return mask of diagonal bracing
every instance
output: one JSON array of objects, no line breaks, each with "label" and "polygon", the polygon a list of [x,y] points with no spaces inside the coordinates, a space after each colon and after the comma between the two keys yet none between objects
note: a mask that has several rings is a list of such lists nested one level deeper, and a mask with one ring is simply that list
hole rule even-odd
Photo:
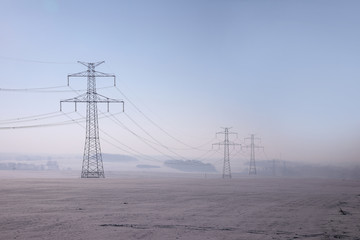
[{"label": "diagonal bracing", "polygon": [[250,145],[245,146],[245,148],[250,148],[250,154],[249,171],[249,175],[255,175],[257,174],[255,158],[255,149],[258,148],[263,148],[263,146],[258,146],[255,144],[255,140],[261,140],[260,138],[256,138],[255,135],[256,134],[251,134],[250,137],[244,139],[246,140],[250,140]]},{"label": "diagonal bracing", "polygon": [[215,134],[224,134],[224,140],[223,142],[215,143],[212,145],[224,146],[224,156],[223,171],[222,178],[232,178],[231,172],[230,157],[229,147],[230,145],[233,146],[242,145],[229,141],[229,134],[236,134],[237,136],[237,133],[233,132],[229,132],[229,129],[231,128],[225,127],[224,130],[224,132],[218,132]]},{"label": "diagonal bracing", "polygon": [[115,75],[113,75],[95,71],[95,67],[105,62],[104,61],[93,63],[88,63],[79,61],[79,63],[87,67],[86,71],[68,75],[68,85],[71,77],[87,77],[87,92],[74,98],[64,100],[60,101],[60,110],[63,102],[75,102],[75,110],[77,110],[77,103],[87,103],[86,114],[86,137],[83,158],[81,178],[105,178],[99,136],[98,113],[97,103],[107,103],[108,111],[109,111],[109,103],[122,103],[124,108],[124,102],[116,99],[111,99],[97,93],[96,90],[96,77],[110,77],[114,78],[114,87],[116,83]]}]

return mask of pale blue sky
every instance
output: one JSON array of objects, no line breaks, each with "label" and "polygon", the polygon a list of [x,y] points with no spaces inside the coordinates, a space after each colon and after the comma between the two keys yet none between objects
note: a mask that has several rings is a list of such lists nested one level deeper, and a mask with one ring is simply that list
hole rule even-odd
[{"label": "pale blue sky", "polygon": [[[360,1],[322,1],[318,0],[298,1],[213,1],[209,0],[187,1],[60,1],[52,0],[14,1],[1,0],[0,17],[0,37],[1,88],[27,88],[65,85],[67,74],[86,70],[75,61],[107,61],[97,70],[116,74],[119,88],[148,116],[173,135],[192,146],[200,145],[212,139],[221,126],[229,126],[239,133],[239,141],[252,132],[261,137],[269,158],[278,158],[281,154],[284,159],[323,162],[358,161],[360,137],[359,89],[360,69]],[[0,136],[0,152],[45,153],[82,153],[85,132],[79,125],[58,127],[14,130],[2,130]],[[0,101],[1,120],[58,111],[59,100],[74,97],[77,93],[32,93],[0,92]],[[138,151],[150,155],[159,155],[123,129],[104,118],[99,124],[103,129]],[[127,102],[125,111],[154,137],[170,148],[185,148],[181,144],[169,138],[151,124]],[[118,117],[131,129],[145,138],[149,138],[143,131],[135,126],[123,115]],[[192,159],[202,155],[201,151],[179,151],[179,154]],[[123,98],[115,89],[105,89],[99,93],[110,97]],[[125,153],[103,141],[102,148],[103,152]],[[75,79],[71,83],[75,89],[85,88],[85,79]],[[46,123],[69,120],[63,117],[45,120]],[[99,86],[110,86],[112,81],[100,80]],[[22,60],[33,60],[58,64],[40,63]],[[73,106],[67,105],[65,109],[70,112]],[[174,154],[158,146],[169,155]],[[118,111],[114,105],[112,112]],[[37,122],[24,122],[30,125]],[[240,154],[238,158],[247,158]],[[212,149],[210,144],[205,148]]]}]

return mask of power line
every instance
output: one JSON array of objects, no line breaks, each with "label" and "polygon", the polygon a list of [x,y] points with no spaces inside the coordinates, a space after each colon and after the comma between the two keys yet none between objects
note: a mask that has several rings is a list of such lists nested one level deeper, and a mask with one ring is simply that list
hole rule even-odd
[{"label": "power line", "polygon": [[4,56],[0,56],[0,59],[5,60],[19,62],[27,62],[31,63],[48,64],[75,64],[75,62],[64,62],[48,61],[44,61],[31,59],[17,58]]},{"label": "power line", "polygon": [[[203,150],[198,148],[213,141],[214,138],[208,141],[204,144],[199,145],[199,147],[193,148],[195,147],[189,148],[185,148],[187,149],[181,148],[173,148],[165,145],[158,140],[152,135],[147,131],[131,117],[130,116],[130,115],[125,112],[124,115],[132,122],[138,127],[147,135],[155,142],[153,142],[145,138],[142,139],[144,139],[151,143],[156,144],[168,150],[172,153],[186,160],[188,159],[173,151],[174,150],[187,150],[191,149],[194,150],[205,151]],[[204,150],[206,151],[208,150]]]},{"label": "power line", "polygon": [[[209,158],[213,156],[220,151],[219,150],[219,149],[214,151],[214,149],[211,149],[209,150],[202,155],[200,157],[196,158],[196,160],[201,161],[205,159],[205,158]],[[208,156],[206,156],[210,153],[212,152],[212,154]]]},{"label": "power line", "polygon": [[31,125],[15,126],[4,127],[0,127],[0,130],[20,129],[33,128],[38,128],[49,127],[65,125],[73,124],[78,123],[76,122],[80,120],[84,121],[84,119],[75,119],[77,120],[70,121],[66,121],[54,123],[44,124]]},{"label": "power line", "polygon": [[[116,148],[120,149],[120,150],[129,154],[132,155],[135,153],[140,155],[141,156],[146,159],[149,159],[153,161],[157,161],[157,160],[145,155],[138,151],[123,143],[108,133],[101,129],[98,130],[114,141],[123,146],[131,150],[129,151],[117,145],[102,137],[100,137],[101,140],[108,143]],[[86,127],[79,123],[77,124],[82,127],[84,129],[86,129]],[[86,118],[79,113],[79,112],[76,112],[77,114],[83,118]],[[68,118],[72,119],[71,117],[66,114]],[[115,116],[117,114],[111,114]],[[102,118],[104,117],[99,117]],[[130,152],[131,151],[133,152]]]},{"label": "power line", "polygon": [[[125,115],[138,127],[147,135],[154,141],[151,141],[137,134],[128,128],[124,125],[123,125],[127,130],[140,139],[153,149],[161,154],[170,158],[176,159],[151,145],[152,144],[156,144],[164,148],[173,154],[183,159],[187,160],[187,159],[174,151],[169,147],[163,144],[154,137],[132,118],[127,114]],[[73,89],[69,86],[50,86],[48,87],[26,88],[0,88],[0,91],[23,92],[39,92],[43,93],[58,92],[72,92],[85,91],[83,90],[77,90]],[[53,113],[55,114],[51,113],[35,115],[22,118],[17,118],[4,120],[0,120],[0,124],[16,124],[24,122],[29,122],[36,121],[53,118],[63,115],[63,113],[57,114]],[[75,123],[79,124],[78,120],[84,120],[80,119],[74,120],[73,118],[71,121],[67,121],[52,123],[37,124],[31,125],[13,126],[9,126],[0,128],[1,130],[10,129],[36,128],[65,125]],[[144,114],[133,102],[130,103],[149,121],[154,125],[173,139],[192,149],[207,151],[198,148],[206,144],[199,145],[198,147],[193,147],[174,137]],[[63,102],[75,102],[75,104],[78,102],[87,102],[85,96],[87,95],[83,95],[76,98],[60,101]],[[88,76],[85,71],[80,73],[69,75],[69,77],[81,77]],[[69,87],[72,90],[53,90],[56,89],[60,89],[65,87]],[[95,72],[98,73],[103,77],[109,76],[105,74],[97,71]],[[106,98],[103,102],[109,103],[112,99]],[[116,88],[122,95],[128,99],[128,97],[123,94],[120,89]],[[199,158],[201,158],[207,154],[212,151],[208,151]],[[111,115],[113,118],[118,120],[112,113]],[[111,88],[109,87],[104,87],[102,88],[96,88],[98,89]],[[103,97],[102,95],[98,94],[98,96]],[[187,150],[185,149],[177,149],[180,150]]]},{"label": "power line", "polygon": [[190,148],[191,149],[197,149],[192,146],[191,146],[177,138],[173,136],[168,132],[156,123],[150,118],[134,104],[120,89],[116,87],[116,90],[121,94],[122,94],[125,99],[144,117],[151,123],[156,127],[159,129],[168,136],[178,142]]},{"label": "power line", "polygon": [[[172,159],[173,160],[178,160],[174,158],[166,154],[165,154],[157,149],[155,149],[151,146],[148,144],[156,144],[164,147],[161,143],[152,141],[139,135],[130,129],[123,123],[111,113],[105,113],[111,115],[113,119],[109,118],[125,129],[138,138],[147,145],[154,149],[154,150],[167,157]],[[215,150],[211,149],[209,150],[208,150],[202,155],[200,157],[194,158],[192,159],[199,161],[203,160],[206,157],[210,157],[219,151],[213,151]],[[186,158],[176,153],[175,153],[185,160],[190,160]],[[214,152],[209,156],[207,156],[207,155],[212,152]],[[211,142],[213,140],[212,138]],[[170,149],[168,148],[167,148],[168,150]]]},{"label": "power line", "polygon": [[53,112],[41,114],[28,116],[22,117],[17,118],[5,119],[0,120],[0,123],[7,122],[13,122],[20,121],[28,119],[32,119],[41,117],[46,116],[57,114],[60,112],[57,111],[55,112]]},{"label": "power line", "polygon": [[[159,142],[154,142],[150,140],[139,135],[130,129],[122,122],[116,117],[113,114],[109,113],[103,113],[103,114],[112,116],[109,119],[116,123],[116,124],[120,126],[135,136],[140,140],[145,143],[145,144],[161,154],[173,160],[178,160],[160,151],[156,148],[150,145],[152,144],[156,144],[162,146],[164,146],[159,144]],[[194,160],[201,161],[201,159],[205,158],[205,157],[208,153],[214,151],[211,149],[212,150],[209,150],[204,154],[201,156],[197,158],[194,158]],[[188,160],[187,158],[183,157],[180,156],[182,155],[178,155],[182,158],[186,160]],[[209,157],[215,154],[213,152],[213,154],[209,156],[207,157]],[[177,154],[176,152],[175,154]]]},{"label": "power line", "polygon": [[[196,147],[194,147],[175,137],[163,128],[158,124],[156,123],[149,117],[132,101],[117,87],[115,87],[116,89],[136,110],[152,124],[159,129],[169,137],[187,147],[189,148],[187,149],[179,149],[179,148],[176,150],[186,150],[191,149],[203,151],[205,150],[199,149],[199,148],[206,145],[213,140]],[[112,72],[114,72],[109,65],[110,64],[106,64]]]},{"label": "power line", "polygon": [[[112,136],[103,130],[101,128],[100,131],[101,132],[107,136],[111,139],[120,144],[126,147],[132,151],[138,154],[143,157],[152,160],[150,161],[160,162],[160,161],[155,159],[140,152],[127,145],[122,143],[117,139]],[[130,154],[134,154],[120,147],[119,146],[112,143],[103,138],[100,138],[103,140],[113,146],[117,148]]]},{"label": "power line", "polygon": [[60,86],[52,86],[48,87],[34,88],[0,88],[0,91],[4,91],[21,92],[25,92],[38,91],[42,91],[51,89],[55,89],[67,87],[64,85]]},{"label": "power line", "polygon": [[161,146],[166,149],[170,152],[181,158],[185,160],[189,160],[188,159],[184,157],[172,150],[168,147],[163,144],[155,138],[142,127],[133,119],[127,114],[125,112],[125,116],[126,116],[138,127],[147,135]]},{"label": "power line", "polygon": [[196,146],[197,147],[185,148],[171,147],[171,149],[176,150],[186,151],[187,150],[195,150],[205,152],[209,151],[209,149],[201,149],[201,147],[203,147],[207,145],[208,145],[215,140],[215,137],[203,143]]},{"label": "power line", "polygon": [[[127,127],[119,120],[116,118],[114,118],[119,124],[131,133],[138,138],[149,147],[151,148],[162,155],[167,156],[165,157],[169,158],[173,160],[177,160],[175,158],[165,153],[157,148],[148,143],[152,141],[150,141],[140,136],[133,131],[131,130]],[[141,126],[137,125],[139,128],[146,132]],[[177,153],[173,152],[171,152],[175,154],[176,155],[178,155]],[[154,141],[158,141],[154,138],[153,139]],[[179,155],[182,159],[183,157],[180,156],[181,155]]]},{"label": "power line", "polygon": [[[129,132],[133,135],[140,139],[153,144],[157,144],[156,143],[149,140],[139,135],[133,131],[129,128],[122,122],[112,114],[110,113],[108,113],[107,114],[111,115],[110,116],[109,119],[119,126],[123,128]],[[105,114],[107,113],[102,113],[100,110],[100,112],[103,114],[107,115]]]},{"label": "power line", "polygon": [[[128,128],[122,123],[120,124],[126,129],[141,140],[147,142],[143,142],[149,146],[149,143],[154,143],[164,148],[173,154],[185,160],[190,160],[174,151],[169,147],[165,145],[158,140],[133,119],[130,115],[125,112],[124,111],[125,116],[139,128],[148,136],[155,142],[153,142],[140,136],[132,131]],[[202,149],[199,149],[199,147],[204,145],[207,144],[213,140],[214,139],[212,139],[206,143],[201,145],[198,147],[193,147],[187,144],[176,138],[171,135],[157,124],[148,117],[130,100],[121,90],[116,87],[116,88],[133,107],[145,117],[145,118],[171,138],[187,146],[191,149],[203,151]],[[158,152],[172,159],[174,159],[174,158],[156,149]],[[175,149],[178,150],[186,150],[184,149]],[[150,147],[155,150],[153,146]],[[117,118],[116,120],[120,122]]]},{"label": "power line", "polygon": [[[57,86],[59,87],[54,87],[36,88],[0,88],[0,91],[7,92],[17,92],[36,93],[56,93],[71,92],[75,92],[73,91],[80,92],[84,92],[88,89],[84,89],[60,90],[52,90],[50,89],[69,87],[67,86]],[[113,88],[113,86],[106,86],[108,87],[103,87],[97,88],[98,90],[101,89],[106,89]]]},{"label": "power line", "polygon": [[57,114],[55,115],[49,115],[40,117],[25,119],[21,119],[23,120],[19,119],[10,121],[0,121],[0,125],[9,124],[16,124],[26,122],[31,122],[38,121],[46,119],[54,118],[58,117],[62,115],[61,113],[57,112]]},{"label": "power line", "polygon": [[[109,118],[117,124],[124,128],[143,142],[148,146],[157,152],[173,160],[177,160],[175,158],[167,154],[150,144],[150,143],[159,145],[164,148],[166,149],[173,154],[183,159],[187,160],[188,159],[184,157],[172,150],[170,148],[163,144],[154,137],[132,118],[125,112],[124,113],[126,117],[131,121],[147,135],[155,142],[153,142],[137,134],[124,125],[119,119],[115,117],[110,113],[108,114],[114,118]],[[121,92],[117,87],[116,88],[117,90]]]},{"label": "power line", "polygon": [[[19,129],[33,128],[37,128],[48,127],[65,125],[74,124],[80,123],[85,121],[85,117],[81,116],[81,118],[75,119],[71,119],[71,121],[65,121],[52,123],[36,124],[32,125],[28,125],[14,126],[0,127],[0,130]],[[99,119],[105,118],[106,116],[102,117],[99,117]],[[64,114],[64,112],[61,112],[61,114]],[[116,115],[120,113],[118,113],[113,114]],[[14,124],[15,123],[16,125],[16,122],[12,123]],[[57,117],[61,115],[56,116]],[[58,111],[57,113],[59,113]]]}]

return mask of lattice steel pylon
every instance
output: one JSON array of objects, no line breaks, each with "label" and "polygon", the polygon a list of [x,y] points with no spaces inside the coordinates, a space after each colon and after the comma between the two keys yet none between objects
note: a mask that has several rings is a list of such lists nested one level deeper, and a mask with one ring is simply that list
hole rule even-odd
[{"label": "lattice steel pylon", "polygon": [[223,171],[222,178],[232,178],[231,172],[230,157],[229,146],[232,145],[232,146],[241,145],[236,143],[232,142],[229,141],[229,134],[236,134],[237,136],[237,133],[233,132],[229,132],[229,129],[231,128],[225,127],[224,130],[224,132],[218,132],[215,134],[222,134],[226,135],[223,137],[225,137],[223,142],[215,143],[212,145],[219,145],[217,146],[223,145],[224,147],[224,154]]},{"label": "lattice steel pylon", "polygon": [[95,67],[96,67],[105,62],[104,61],[93,63],[77,61],[88,68],[86,71],[68,75],[68,87],[69,83],[70,77],[87,77],[87,92],[78,96],[77,97],[60,101],[60,110],[62,110],[61,103],[64,102],[75,102],[75,110],[77,110],[77,103],[87,103],[86,112],[86,135],[82,167],[81,178],[105,178],[101,150],[99,135],[98,112],[97,103],[107,103],[107,109],[109,112],[109,103],[122,103],[124,108],[124,101],[109,98],[101,95],[96,92],[96,77],[114,77],[114,87],[116,84],[116,79],[115,75],[95,71]]},{"label": "lattice steel pylon", "polygon": [[262,140],[259,138],[255,138],[255,135],[253,134],[251,134],[249,138],[245,138],[245,140],[250,139],[250,145],[244,146],[247,148],[251,147],[250,148],[250,154],[249,171],[249,175],[255,175],[257,174],[255,158],[255,148],[263,148],[263,146],[259,146],[255,145],[255,140]]}]

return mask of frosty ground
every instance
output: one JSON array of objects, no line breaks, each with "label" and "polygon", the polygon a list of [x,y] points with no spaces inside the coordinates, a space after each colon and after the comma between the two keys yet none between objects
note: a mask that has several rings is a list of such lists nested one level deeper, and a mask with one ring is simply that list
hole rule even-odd
[{"label": "frosty ground", "polygon": [[328,179],[245,178],[222,179],[218,176],[210,178],[201,178],[190,175],[178,177],[163,175],[120,175],[102,179],[81,179],[72,175],[56,178],[44,176],[36,178],[34,176],[18,177],[0,170],[0,239],[152,239],[156,240],[169,239],[311,239],[360,239],[360,181]]}]

